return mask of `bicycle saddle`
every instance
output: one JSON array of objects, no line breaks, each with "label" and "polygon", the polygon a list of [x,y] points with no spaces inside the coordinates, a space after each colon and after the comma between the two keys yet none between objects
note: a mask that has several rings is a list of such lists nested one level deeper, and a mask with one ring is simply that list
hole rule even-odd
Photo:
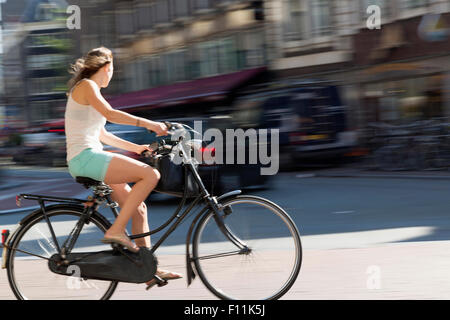
[{"label": "bicycle saddle", "polygon": [[76,182],[81,184],[84,185],[85,188],[95,187],[96,186],[100,186],[102,183],[103,182],[92,179],[88,177],[79,177],[79,176],[75,178]]}]

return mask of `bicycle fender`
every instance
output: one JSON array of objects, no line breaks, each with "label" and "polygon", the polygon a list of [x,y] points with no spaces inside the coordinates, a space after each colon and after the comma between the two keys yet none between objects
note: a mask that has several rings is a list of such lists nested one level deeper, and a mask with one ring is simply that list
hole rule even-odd
[{"label": "bicycle fender", "polygon": [[234,190],[229,192],[228,192],[218,197],[217,200],[222,200],[226,198],[228,198],[234,196],[240,195],[243,192],[240,190]]},{"label": "bicycle fender", "polygon": [[187,280],[188,286],[191,284],[193,279],[195,279],[196,275],[195,270],[194,272],[195,266],[193,266],[193,261],[191,257],[190,247],[191,241],[192,233],[197,223],[201,216],[203,216],[207,208],[205,205],[192,222],[188,231],[186,241],[186,260],[187,276]]},{"label": "bicycle fender", "polygon": [[16,224],[14,227],[13,231],[11,232],[10,233],[4,244],[2,254],[2,264],[1,268],[4,269],[6,269],[7,264],[7,260],[9,251],[9,244],[20,228],[21,227],[20,224]]}]

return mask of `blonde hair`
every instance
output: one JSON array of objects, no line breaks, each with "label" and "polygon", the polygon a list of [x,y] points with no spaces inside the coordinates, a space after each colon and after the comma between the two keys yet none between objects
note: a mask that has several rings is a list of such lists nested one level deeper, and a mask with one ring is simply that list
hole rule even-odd
[{"label": "blonde hair", "polygon": [[90,50],[84,57],[77,59],[75,63],[71,65],[69,72],[73,75],[68,84],[68,90],[67,94],[69,94],[75,85],[82,79],[89,78],[93,75],[100,69],[106,65],[112,62],[113,58],[111,50],[104,47],[101,47]]}]

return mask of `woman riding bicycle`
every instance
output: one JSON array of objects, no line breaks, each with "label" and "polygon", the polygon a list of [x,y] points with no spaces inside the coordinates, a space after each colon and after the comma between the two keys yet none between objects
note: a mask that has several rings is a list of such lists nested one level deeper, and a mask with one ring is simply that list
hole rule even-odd
[{"label": "woman riding bicycle", "polygon": [[[106,131],[104,127],[106,121],[118,124],[133,125],[154,131],[159,136],[167,135],[167,127],[162,123],[140,118],[112,108],[102,95],[100,89],[108,86],[113,74],[113,58],[112,53],[108,48],[101,47],[92,50],[83,58],[78,59],[72,67],[73,78],[69,82],[68,98],[65,115],[65,126],[68,168],[72,177],[88,177],[99,181],[103,181],[113,189],[112,199],[118,203],[121,209],[118,217],[105,234],[102,243],[117,243],[135,252],[141,247],[151,247],[150,237],[136,239],[136,245],[126,236],[125,231],[128,221],[132,218],[132,234],[148,233],[147,209],[144,201],[157,184],[160,176],[157,170],[148,165],[123,155],[103,151],[103,143],[118,148],[139,154],[146,150],[152,151],[147,145],[138,145],[120,138]],[[180,274],[160,270],[156,273],[162,278],[168,280],[180,278]],[[131,189],[128,183],[135,183]]]}]

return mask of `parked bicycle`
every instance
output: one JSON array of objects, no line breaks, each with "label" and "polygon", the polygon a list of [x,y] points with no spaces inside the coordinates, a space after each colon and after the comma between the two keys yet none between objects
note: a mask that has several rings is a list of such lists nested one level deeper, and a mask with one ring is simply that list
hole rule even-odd
[{"label": "parked bicycle", "polygon": [[381,123],[372,123],[367,126],[374,131],[370,138],[370,143],[372,151],[369,157],[368,168],[387,171],[428,170],[434,169],[437,170],[448,169],[450,162],[450,143],[449,124],[441,121],[433,120],[425,120],[416,122],[406,125],[398,126]]},{"label": "parked bicycle", "polygon": [[[79,176],[76,181],[93,190],[93,195],[86,199],[66,198],[27,194],[18,195],[17,201],[25,199],[38,201],[40,208],[22,219],[15,231],[4,235],[3,266],[7,271],[10,286],[17,299],[110,299],[120,282],[142,283],[156,278],[158,286],[166,285],[165,281],[155,276],[157,261],[154,255],[171,233],[192,215],[196,213],[187,232],[185,246],[188,285],[198,275],[202,282],[213,294],[222,299],[279,299],[290,289],[298,277],[302,260],[302,251],[300,235],[296,226],[286,211],[273,202],[257,196],[241,194],[240,190],[231,191],[220,196],[212,196],[205,187],[197,171],[195,159],[189,156],[195,148],[195,143],[191,143],[182,136],[168,144],[164,141],[157,146],[150,158],[178,155],[182,158],[183,177],[185,183],[180,202],[173,215],[162,225],[144,234],[129,235],[131,239],[145,237],[167,229],[151,249],[141,248],[137,254],[115,245],[112,249],[99,241],[111,224],[98,210],[103,204],[110,208],[114,216],[118,215],[117,204],[111,200],[112,189],[102,182]],[[193,131],[190,127],[177,123],[167,123],[172,134],[180,130]],[[189,179],[195,183],[199,191],[196,195],[189,194],[187,184]]]}]

